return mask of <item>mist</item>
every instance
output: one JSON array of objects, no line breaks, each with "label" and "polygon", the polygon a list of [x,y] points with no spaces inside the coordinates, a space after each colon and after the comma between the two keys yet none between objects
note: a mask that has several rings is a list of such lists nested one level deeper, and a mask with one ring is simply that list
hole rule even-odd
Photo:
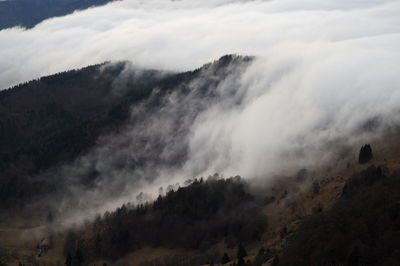
[{"label": "mist", "polygon": [[[274,50],[268,56],[255,58],[247,63],[234,62],[226,68],[230,71],[221,77],[215,76],[212,65],[203,69],[201,74],[188,85],[190,94],[182,94],[178,89],[165,97],[155,109],[146,108],[146,104],[132,107],[131,119],[140,123],[128,124],[122,132],[102,138],[98,146],[73,164],[66,166],[56,174],[78,182],[67,185],[79,201],[74,203],[73,213],[84,210],[84,217],[115,208],[127,202],[140,203],[139,193],[144,192],[147,200],[158,196],[160,186],[167,192],[167,186],[179,183],[182,187],[188,179],[207,177],[216,173],[226,177],[240,175],[246,179],[262,182],[264,186],[275,179],[284,176],[293,176],[301,168],[314,169],[325,166],[345,165],[349,162],[356,162],[358,148],[388,132],[393,125],[398,125],[398,119],[400,95],[398,89],[400,82],[396,69],[400,58],[394,51],[376,51],[359,49],[360,42],[356,41],[352,50],[347,43],[344,51],[342,42],[336,45],[314,44],[312,50],[299,44],[298,49],[308,51],[300,54],[295,50],[281,54]],[[78,181],[83,174],[89,173],[94,169],[100,174],[94,186],[88,189],[81,186]],[[201,97],[200,93],[213,77],[222,79],[218,84],[209,88],[212,94]],[[351,147],[350,152],[341,157],[337,154],[341,145]],[[372,129],[364,129],[368,121],[378,121]],[[142,165],[132,168],[131,164],[138,161],[146,161]],[[69,206],[71,197],[67,197],[64,203]],[[354,60],[348,63],[349,52]],[[156,92],[152,97],[160,97]]]},{"label": "mist", "polygon": [[[131,1],[116,2],[63,17],[46,20],[31,30],[16,28],[0,31],[0,87],[4,88],[44,75],[105,61],[130,60],[135,69],[152,68],[170,72],[178,72],[197,68],[226,54],[250,55],[255,57],[251,62],[230,64],[229,70],[211,90],[213,98],[199,96],[199,91],[209,82],[212,66],[204,69],[199,77],[191,81],[189,94],[172,93],[163,98],[157,109],[148,109],[145,105],[132,107],[130,121],[143,121],[134,125],[128,124],[119,134],[103,137],[94,149],[74,162],[52,172],[62,177],[71,195],[62,201],[61,208],[75,206],[74,212],[83,217],[114,208],[125,202],[134,201],[140,191],[156,196],[160,187],[183,182],[188,179],[220,173],[225,176],[240,175],[248,179],[261,179],[267,181],[276,175],[290,174],[303,167],[316,167],[332,161],[331,148],[340,145],[352,145],[357,147],[398,122],[400,95],[400,50],[400,3],[396,1],[316,1],[308,0],[240,1],[160,1]],[[100,174],[92,188],[83,188],[78,181],[81,176],[94,170]],[[364,124],[375,119],[380,121],[374,131],[362,131]],[[145,163],[133,169],[129,164],[138,158],[147,159]]]}]

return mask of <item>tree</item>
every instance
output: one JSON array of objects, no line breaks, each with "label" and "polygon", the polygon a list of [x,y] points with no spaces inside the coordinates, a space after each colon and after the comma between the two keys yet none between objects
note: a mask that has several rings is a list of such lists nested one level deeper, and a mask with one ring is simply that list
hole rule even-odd
[{"label": "tree", "polygon": [[102,245],[102,241],[101,236],[99,233],[97,233],[95,241],[95,247],[97,254],[101,254],[102,248],[101,249]]},{"label": "tree", "polygon": [[247,256],[247,252],[244,247],[240,244],[239,244],[238,248],[237,257],[239,258],[243,258]]},{"label": "tree", "polygon": [[244,260],[244,256],[245,257],[247,256],[247,252],[244,247],[240,244],[239,245],[237,255],[238,260],[238,264],[236,265],[241,266],[245,266],[246,264]]},{"label": "tree", "polygon": [[359,265],[359,258],[360,254],[358,253],[360,253],[358,248],[356,246],[352,251],[348,259],[348,265]]},{"label": "tree", "polygon": [[51,224],[52,223],[54,222],[54,217],[52,212],[50,210],[46,218],[47,222]]},{"label": "tree", "polygon": [[246,266],[247,265],[243,258],[238,258],[238,261],[237,266]]},{"label": "tree", "polygon": [[371,144],[365,144],[365,145],[361,147],[359,155],[359,163],[362,164],[367,163],[373,158],[372,149],[370,145]]},{"label": "tree", "polygon": [[225,264],[229,262],[230,260],[231,262],[231,260],[226,252],[225,254],[224,252],[222,259],[221,260],[221,264]]},{"label": "tree", "polygon": [[77,250],[76,251],[75,257],[76,263],[76,265],[80,266],[82,265],[84,260],[83,255],[83,253],[80,247],[78,246]]},{"label": "tree", "polygon": [[257,257],[256,255],[255,260],[253,264],[255,266],[260,266],[265,262],[266,262],[268,258],[268,253],[270,252],[268,252],[263,248],[265,247],[261,247],[258,252]]},{"label": "tree", "polygon": [[314,195],[315,195],[319,194],[320,190],[320,185],[318,181],[314,181],[312,184],[312,191]]},{"label": "tree", "polygon": [[66,258],[65,265],[70,266],[72,265],[72,258],[70,254],[68,254]]}]

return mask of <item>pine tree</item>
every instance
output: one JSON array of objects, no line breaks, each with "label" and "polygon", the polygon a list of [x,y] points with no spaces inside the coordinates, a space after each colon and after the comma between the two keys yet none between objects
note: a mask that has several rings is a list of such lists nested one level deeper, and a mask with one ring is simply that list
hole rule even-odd
[{"label": "pine tree", "polygon": [[359,163],[362,164],[369,162],[373,157],[371,145],[369,144],[365,144],[365,145],[361,147],[359,155]]},{"label": "pine tree", "polygon": [[240,243],[238,247],[237,258],[243,258],[247,256],[247,252],[244,247],[243,247]]},{"label": "pine tree", "polygon": [[245,266],[246,264],[244,260],[245,259],[243,258],[247,256],[247,253],[244,247],[240,244],[238,248],[237,256],[238,260],[238,264],[236,265],[241,266]]},{"label": "pine tree", "polygon": [[83,260],[84,260],[82,251],[80,247],[78,246],[77,250],[76,251],[75,257],[77,265],[80,266],[83,264]]},{"label": "pine tree", "polygon": [[257,266],[261,265],[266,261],[267,257],[267,253],[265,249],[263,248],[265,247],[261,247],[259,250],[254,262],[253,265]]},{"label": "pine tree", "polygon": [[221,264],[225,264],[229,262],[230,260],[231,262],[231,260],[226,252],[225,254],[224,252],[222,259],[221,260]]},{"label": "pine tree", "polygon": [[99,233],[97,233],[95,241],[95,247],[97,254],[101,254],[102,248],[101,249],[102,245],[102,241],[101,237]]},{"label": "pine tree", "polygon": [[70,254],[68,254],[66,258],[65,265],[67,266],[71,266],[72,264],[72,258]]},{"label": "pine tree", "polygon": [[54,217],[52,212],[50,211],[47,216],[46,219],[48,223],[53,223],[54,221]]}]

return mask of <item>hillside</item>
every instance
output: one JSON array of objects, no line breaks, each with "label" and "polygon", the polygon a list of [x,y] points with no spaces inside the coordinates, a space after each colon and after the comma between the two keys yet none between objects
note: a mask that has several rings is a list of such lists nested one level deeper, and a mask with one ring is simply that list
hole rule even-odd
[{"label": "hillside", "polygon": [[[123,193],[135,193],[136,184],[156,182],[151,170],[183,167],[189,148],[185,137],[190,130],[188,123],[198,118],[201,112],[224,98],[232,105],[238,104],[234,91],[218,91],[219,86],[233,87],[238,81],[237,71],[247,67],[253,58],[229,55],[195,70],[182,73],[165,73],[153,70],[139,70],[126,62],[102,64],[45,77],[0,92],[0,123],[1,179],[0,262],[4,265],[133,265],[137,266],[200,265],[395,265],[399,258],[399,213],[398,202],[400,160],[398,132],[396,126],[370,140],[370,144],[329,145],[330,162],[310,168],[297,169],[294,173],[250,179],[240,176],[227,178],[219,174],[207,177],[188,176],[184,184],[174,183],[165,176],[165,187],[160,187],[156,196],[140,192],[134,202],[126,201],[118,207],[91,217],[94,206],[103,205],[115,199],[123,199]],[[88,214],[74,224],[69,223],[80,207]],[[112,169],[92,167],[100,162]],[[105,145],[107,158],[99,156]],[[76,168],[76,161],[85,163]],[[134,173],[144,171],[142,176]]]},{"label": "hillside", "polygon": [[12,27],[19,26],[27,28],[31,28],[42,21],[49,18],[66,15],[75,11],[85,9],[94,6],[103,5],[111,1],[109,0],[9,0],[5,1],[0,1],[0,30]]},{"label": "hillside", "polygon": [[[193,247],[185,251],[181,251],[182,246],[173,248],[173,243],[180,238],[172,237],[162,238],[167,242],[157,241],[157,245],[151,244],[142,248],[128,255],[117,258],[106,259],[103,253],[96,261],[100,266],[104,261],[111,265],[221,265],[225,253],[229,255],[227,265],[375,265],[395,265],[399,259],[398,254],[399,241],[397,235],[399,231],[398,220],[398,162],[398,157],[388,157],[383,160],[378,158],[364,165],[359,165],[355,160],[349,168],[324,171],[317,170],[300,181],[297,175],[280,179],[262,194],[258,194],[258,204],[262,203],[263,208],[259,210],[266,224],[261,238],[236,239],[231,242],[229,235],[224,235],[216,242],[205,248]],[[246,214],[243,225],[255,229],[252,224],[255,214]],[[244,264],[237,260],[240,243],[245,249]],[[80,235],[87,240],[92,234],[92,243],[96,243],[95,234],[85,231]],[[159,256],[149,260],[141,255],[144,251],[149,258],[159,253]],[[101,219],[93,228],[101,229]],[[158,253],[160,246],[170,251]],[[126,216],[123,222],[136,222]],[[118,216],[122,209],[118,209],[111,217]],[[157,205],[163,198],[159,198],[150,208]],[[246,232],[246,237],[252,236],[251,232]],[[165,210],[175,210],[175,208],[165,208]],[[83,253],[90,257],[92,253]],[[213,218],[207,218],[212,223]],[[383,165],[376,167],[376,163]],[[109,226],[115,224],[108,222]],[[190,208],[195,208],[195,204]]]},{"label": "hillside", "polygon": [[[4,260],[15,263],[56,265],[64,262],[68,265],[158,265],[220,265],[224,261],[228,265],[310,265],[395,265],[398,260],[397,251],[400,244],[397,235],[399,231],[398,219],[399,159],[397,152],[389,153],[382,143],[376,141],[372,147],[375,157],[367,163],[359,164],[356,158],[343,168],[307,169],[291,176],[281,177],[261,190],[262,183],[255,188],[251,183],[238,177],[225,179],[217,175],[199,180],[190,180],[181,188],[174,186],[165,194],[160,194],[157,200],[137,205],[126,204],[112,212],[108,212],[85,224],[60,233],[59,228],[63,224],[61,219],[43,221],[17,228],[9,225],[1,227],[0,233],[3,239],[10,239],[12,233],[14,239],[0,245]],[[51,239],[51,244],[37,257],[35,246],[44,238]],[[245,264],[237,260],[240,248],[246,250],[241,256]],[[12,247],[16,253],[11,257],[4,252]],[[38,236],[29,240],[25,238],[28,232]]]},{"label": "hillside", "polygon": [[[52,189],[53,185],[51,181],[46,183],[41,180],[29,179],[41,171],[75,158],[94,145],[98,136],[119,125],[126,118],[126,113],[117,111],[123,104],[126,95],[114,92],[113,80],[124,68],[124,63],[108,67],[103,65],[92,66],[81,70],[62,73],[26,83],[4,91],[0,92],[0,153],[1,161],[0,168],[2,172],[1,185],[1,205],[17,207],[38,194]],[[132,101],[141,99],[142,95],[133,92]],[[132,84],[133,90],[141,84]],[[149,71],[146,75],[152,76],[153,72]]]},{"label": "hillside", "polygon": [[[155,202],[137,206],[125,205],[113,212],[107,213],[82,227],[71,230],[63,236],[43,229],[39,235],[53,239],[49,251],[44,252],[40,258],[36,258],[21,254],[16,258],[25,263],[34,260],[48,263],[67,262],[67,265],[147,265],[200,265],[207,264],[220,265],[227,253],[227,265],[231,265],[236,261],[239,243],[243,246],[247,255],[243,257],[246,264],[237,265],[298,265],[299,261],[303,265],[395,265],[398,260],[396,249],[399,245],[397,236],[398,228],[398,179],[397,168],[398,159],[389,158],[384,166],[375,167],[373,163],[380,163],[379,159],[364,165],[354,164],[352,168],[331,171],[321,175],[311,175],[301,181],[295,176],[286,178],[284,182],[279,181],[261,195],[251,196],[253,190],[237,178],[224,180],[217,176],[211,177],[206,181],[196,180],[187,187],[170,192],[165,196],[160,196]],[[30,248],[31,254],[35,254],[33,242]]]},{"label": "hillside", "polygon": [[[205,180],[192,180],[188,186],[169,191],[165,196],[159,195],[158,199],[152,203],[137,206],[125,205],[113,212],[97,218],[94,224],[80,230],[69,232],[66,238],[64,253],[70,265],[82,265],[97,259],[116,259],[122,257],[130,252],[146,247],[191,250],[198,250],[205,253],[202,259],[198,257],[191,262],[195,264],[203,264],[212,259],[219,259],[223,254],[211,254],[210,249],[213,245],[225,239],[227,245],[233,247],[240,243],[247,243],[259,240],[267,222],[261,213],[261,204],[249,193],[245,183],[238,177],[223,180],[216,175]],[[181,264],[178,258],[175,264]]]},{"label": "hillside", "polygon": [[[159,104],[168,100],[172,94],[178,97],[188,97],[192,83],[201,77],[200,89],[193,91],[197,99],[205,104],[192,108],[194,117],[206,107],[207,100],[217,101],[215,88],[227,75],[247,62],[250,58],[231,56],[226,56],[214,63],[193,71],[177,74],[160,72],[152,70],[136,70],[126,63],[96,65],[79,70],[70,71],[28,82],[0,92],[0,169],[2,173],[0,184],[0,208],[19,209],[50,192],[62,194],[65,180],[57,179],[57,174],[44,174],[48,171],[66,163],[71,162],[90,151],[97,143],[102,136],[117,134],[125,127],[128,121],[129,126],[138,129],[146,125],[146,121],[151,121],[150,116],[159,116]],[[184,157],[186,152],[184,147],[163,161],[147,153],[136,153],[134,158],[126,162],[131,169],[151,162],[158,165],[178,164]],[[154,135],[145,135],[135,140],[136,145],[146,147],[150,141],[152,153],[163,149],[168,143],[160,142],[160,135],[164,132],[155,131]],[[88,172],[80,176],[78,182],[88,186],[94,178],[103,178],[88,168]],[[171,125],[178,123],[182,116],[171,117]],[[188,106],[173,105],[178,108],[188,108]],[[208,72],[204,78],[203,72]],[[181,113],[185,110],[175,110]]]}]

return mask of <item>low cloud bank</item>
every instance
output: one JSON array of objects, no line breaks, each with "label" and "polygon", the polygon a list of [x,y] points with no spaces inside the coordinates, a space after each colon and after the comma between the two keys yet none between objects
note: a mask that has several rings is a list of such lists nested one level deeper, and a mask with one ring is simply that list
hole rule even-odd
[{"label": "low cloud bank", "polygon": [[321,1],[305,0],[242,1],[224,0],[199,1],[193,0],[171,1],[165,0],[126,0],[79,12],[60,18],[49,19],[30,30],[17,28],[0,31],[0,88],[4,89],[12,85],[45,75],[105,61],[130,60],[140,67],[158,68],[170,70],[188,70],[226,54],[233,53],[260,56],[274,49],[284,54],[298,48],[298,44],[304,43],[311,50],[314,44],[332,44],[365,38],[367,43],[376,43],[376,39],[383,41],[392,38],[393,42],[386,45],[396,45],[399,38],[399,23],[400,2],[392,0],[368,1],[325,0]]}]

